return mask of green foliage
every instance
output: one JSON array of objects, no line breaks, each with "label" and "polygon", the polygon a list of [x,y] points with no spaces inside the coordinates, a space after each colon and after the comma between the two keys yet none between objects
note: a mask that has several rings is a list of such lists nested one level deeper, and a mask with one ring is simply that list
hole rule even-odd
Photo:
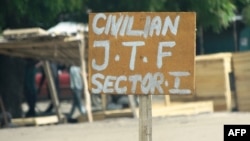
[{"label": "green foliage", "polygon": [[[33,26],[37,26],[45,28],[49,27],[53,25],[57,22],[61,20],[71,20],[86,21],[83,19],[87,19],[86,8],[90,9],[94,12],[127,12],[134,11],[132,12],[143,11],[166,11],[170,12],[175,11],[192,11],[197,13],[197,25],[202,27],[205,29],[212,29],[216,32],[220,32],[224,28],[228,27],[233,18],[237,13],[241,12],[246,5],[250,4],[250,0],[1,0],[0,5],[0,29],[6,28],[29,27]],[[244,15],[248,16],[247,14]]]},{"label": "green foliage", "polygon": [[88,0],[88,2],[86,4],[95,12],[129,12],[148,11],[156,11],[162,8],[163,8],[162,5],[164,2],[164,0],[104,0]]},{"label": "green foliage", "polygon": [[238,3],[236,2],[243,4],[243,5],[250,4],[250,0],[234,0],[234,3]]},{"label": "green foliage", "polygon": [[81,11],[83,6],[84,2],[83,0],[1,0],[0,7],[0,26],[2,29],[7,28],[13,28],[26,27],[37,26],[46,28],[54,24],[58,19],[59,21],[59,16],[64,13],[70,13],[76,11]]},{"label": "green foliage", "polygon": [[238,6],[239,4],[238,10],[239,14],[241,14],[243,18],[243,22],[247,25],[250,26],[250,13],[249,15],[250,11],[250,0],[235,0],[235,2]]},{"label": "green foliage", "polygon": [[232,19],[235,15],[235,12],[236,8],[232,1],[228,0],[166,0],[165,7],[167,11],[192,11],[197,13],[197,22],[198,26],[202,26],[205,29],[212,28],[214,32],[218,32],[220,31],[224,28],[228,27]]},{"label": "green foliage", "polygon": [[250,10],[250,5],[247,5],[242,11],[243,20],[246,25],[250,26],[250,14],[249,16]]},{"label": "green foliage", "polygon": [[[111,12],[134,11],[166,11],[170,12],[181,11],[192,11],[197,13],[197,22],[198,26],[202,26],[204,29],[208,29],[212,28],[216,32],[220,32],[224,28],[228,27],[234,16],[235,16],[236,8],[234,1],[230,0],[128,0],[124,1],[120,0],[88,0],[87,5],[95,12]],[[239,0],[244,3],[250,0]]]}]

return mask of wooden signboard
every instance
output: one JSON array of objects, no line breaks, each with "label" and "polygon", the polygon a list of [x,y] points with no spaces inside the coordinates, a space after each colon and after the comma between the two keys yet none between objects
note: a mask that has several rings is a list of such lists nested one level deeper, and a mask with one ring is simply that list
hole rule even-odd
[{"label": "wooden signboard", "polygon": [[91,13],[89,17],[89,84],[91,93],[118,94],[192,94],[194,90],[194,65],[196,29],[196,18],[195,13],[191,12],[130,12],[122,13]]}]

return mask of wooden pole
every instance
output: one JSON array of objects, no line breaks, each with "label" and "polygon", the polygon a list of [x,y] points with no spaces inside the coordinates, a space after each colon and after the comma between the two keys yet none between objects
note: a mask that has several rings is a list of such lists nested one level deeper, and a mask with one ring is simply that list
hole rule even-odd
[{"label": "wooden pole", "polygon": [[86,69],[86,65],[84,57],[85,51],[84,36],[83,36],[80,41],[79,47],[80,57],[81,66],[82,76],[81,74],[84,86],[84,90],[82,91],[84,91],[85,101],[85,105],[87,112],[88,120],[89,122],[93,122],[92,110],[91,103],[90,92],[89,94],[88,87],[87,76]]},{"label": "wooden pole", "polygon": [[139,95],[139,141],[152,141],[152,100],[151,95]]},{"label": "wooden pole", "polygon": [[49,61],[45,60],[47,61],[43,61],[44,69],[45,69],[45,73],[48,83],[50,93],[52,100],[53,105],[56,111],[56,115],[57,115],[59,122],[62,122],[62,118],[61,116],[62,114],[60,113],[59,106],[59,102],[57,93],[54,81],[51,70]]}]

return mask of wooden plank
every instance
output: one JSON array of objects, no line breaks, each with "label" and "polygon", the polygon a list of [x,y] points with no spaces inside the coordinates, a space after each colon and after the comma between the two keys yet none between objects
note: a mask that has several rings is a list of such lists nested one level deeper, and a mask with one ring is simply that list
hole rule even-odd
[{"label": "wooden plank", "polygon": [[[196,91],[197,95],[201,95],[202,96],[207,95],[209,96],[217,94],[222,95],[224,95],[225,91],[225,88],[224,90],[222,89],[226,87],[221,86],[221,84],[211,84],[212,82],[209,84],[208,82],[207,85],[203,85],[197,86],[197,87]],[[213,85],[211,86],[208,85]],[[210,92],[208,91],[211,90]]]},{"label": "wooden plank", "polygon": [[174,116],[187,115],[191,115],[203,113],[212,113],[214,111],[213,108],[213,101],[203,101],[199,102],[188,102],[172,105],[174,106],[163,107],[165,106],[160,106],[154,107],[153,105],[152,113],[153,117],[166,116]]},{"label": "wooden plank", "polygon": [[28,40],[26,41],[18,41],[2,42],[0,44],[0,49],[3,48],[11,49],[12,47],[12,49],[19,48],[19,49],[22,48],[32,48],[43,47],[47,47],[54,48],[55,46],[60,47],[60,46],[67,47],[75,46],[77,47],[79,40],[76,40],[67,42],[63,40],[57,40],[41,41],[34,41]]},{"label": "wooden plank", "polygon": [[59,122],[58,118],[56,117],[58,116],[47,116],[43,117],[39,117],[23,118],[15,118],[10,121],[15,125],[20,126],[25,126],[29,125],[36,126],[42,125],[55,124]]},{"label": "wooden plank", "polygon": [[[238,68],[234,70],[238,73],[239,73],[239,76],[241,72],[242,73],[247,72],[250,68],[249,66],[241,65],[244,64],[248,64],[246,63],[250,61],[245,61],[247,62],[238,62],[236,66],[235,64],[235,68]],[[236,62],[235,63],[236,65]]]},{"label": "wooden plank", "polygon": [[87,112],[88,120],[89,122],[93,122],[93,121],[91,102],[90,94],[88,89],[89,89],[87,78],[87,72],[86,68],[87,70],[86,60],[84,58],[85,50],[85,46],[84,37],[82,37],[79,43],[79,49],[80,61],[81,65],[80,63],[81,71],[82,73],[81,74],[84,87],[84,90],[83,90],[85,98],[85,105]]},{"label": "wooden plank", "polygon": [[[103,120],[105,119],[105,116],[104,112],[100,111],[102,112],[95,112],[92,114],[93,118],[94,121]],[[88,122],[89,120],[88,121],[88,116],[86,115],[80,115],[77,117],[77,121],[80,122]]]},{"label": "wooden plank", "polygon": [[240,98],[240,97],[245,98],[249,98],[250,100],[249,91],[249,86],[238,86],[236,87],[240,90],[237,90],[237,97]]},{"label": "wooden plank", "polygon": [[43,65],[45,69],[44,72],[45,70],[46,79],[47,77],[49,89],[52,100],[53,105],[55,109],[57,115],[58,121],[62,122],[63,120],[63,118],[59,108],[60,104],[59,106],[59,101],[58,96],[55,85],[55,80],[53,80],[54,76],[53,78],[50,66],[50,63],[48,61],[44,61],[43,64]]},{"label": "wooden plank", "polygon": [[249,57],[250,51],[246,51],[242,52],[238,52],[233,54],[233,61],[236,62],[236,65],[238,61],[241,61],[250,60]]},{"label": "wooden plank", "polygon": [[224,58],[223,62],[224,70],[224,84],[223,86],[224,90],[224,94],[226,102],[227,108],[226,106],[227,111],[231,111],[232,109],[232,96],[230,82],[230,75],[229,75],[232,70],[232,64],[231,66],[232,61],[230,60],[232,60],[230,56],[230,58],[226,57],[228,58]]},{"label": "wooden plank", "polygon": [[241,98],[237,99],[238,101],[237,105],[238,103],[237,107],[238,105],[238,110],[241,111],[248,111],[249,113],[250,109],[250,97],[248,96],[249,97],[245,97],[237,96]]},{"label": "wooden plank", "polygon": [[[108,110],[104,112],[105,116],[105,118],[112,118],[127,117],[133,117],[133,113],[132,113],[131,109],[127,108],[128,109],[114,110]],[[137,114],[138,116],[139,114],[138,109],[136,110]]]},{"label": "wooden plank", "polygon": [[76,41],[65,42],[62,40],[55,40],[53,41],[14,41],[10,42],[0,43],[0,53],[3,54],[11,56],[26,58],[32,58],[42,60],[52,60],[59,63],[66,64],[79,64],[79,59],[78,42]]},{"label": "wooden plank", "polygon": [[235,77],[236,80],[241,80],[237,83],[248,83],[250,80],[250,74],[246,71],[242,72],[238,72],[236,76]]},{"label": "wooden plank", "polygon": [[[219,69],[224,67],[220,65],[222,64],[220,63],[223,63],[223,59],[225,58],[220,58],[222,59],[210,60],[201,60],[197,61],[196,59],[196,67],[200,68],[198,69],[203,69],[210,68],[208,69],[213,68],[211,69],[215,68],[214,69],[218,68]],[[221,71],[219,70],[213,70],[216,71]]]},{"label": "wooden plank", "polygon": [[[1,54],[5,55],[18,57],[25,58],[28,56],[23,54],[24,53],[14,52],[4,49],[1,49],[0,51],[0,55]],[[35,60],[37,58],[36,56]],[[10,55],[10,54],[11,54],[12,55]]]},{"label": "wooden plank", "polygon": [[[220,95],[224,95],[225,91],[225,86],[224,88],[222,84],[224,83],[220,84],[217,84],[212,82],[210,83],[205,83],[208,85],[202,84],[198,85],[196,88],[196,95],[201,96],[206,96],[204,95],[210,96],[219,94]],[[199,82],[198,80],[197,82]]]},{"label": "wooden plank", "polygon": [[249,112],[250,110],[250,108],[246,106],[242,107],[238,107],[238,110],[241,112]]},{"label": "wooden plank", "polygon": [[80,60],[77,59],[79,58],[53,58],[53,56],[44,56],[42,57],[38,55],[34,55],[29,53],[29,54],[25,52],[20,52],[9,50],[0,49],[0,54],[16,57],[25,58],[31,58],[39,60],[45,60],[45,59],[50,61],[59,63],[60,64],[72,65],[73,64],[78,65],[80,64]]},{"label": "wooden plank", "polygon": [[223,77],[220,75],[223,75],[223,71],[219,71],[219,70],[223,70],[225,68],[220,67],[222,68],[207,68],[201,69],[197,67],[196,68],[196,75],[205,76],[212,76],[210,77],[216,76]]},{"label": "wooden plank", "polygon": [[196,56],[195,60],[197,61],[208,60],[217,60],[223,58],[231,58],[232,57],[232,53],[227,53],[229,52],[225,53],[219,53],[204,55],[200,55]]},{"label": "wooden plank", "polygon": [[250,106],[249,102],[250,104],[250,99],[249,98],[247,99],[239,99],[240,103],[237,104],[240,106],[245,107],[249,107],[250,110],[249,104]]},{"label": "wooden plank", "polygon": [[43,29],[38,27],[33,27],[35,28],[28,28],[12,29],[7,29],[3,31],[3,36],[6,38],[11,39],[15,39],[24,38],[40,35],[48,35],[49,33]]},{"label": "wooden plank", "polygon": [[214,102],[213,103],[214,112],[215,111],[224,111],[228,108],[230,108],[230,110],[234,107],[231,103],[230,107],[227,107],[227,103],[225,97],[223,96],[213,96],[209,97],[205,96],[201,97],[195,96],[193,97],[171,97],[172,102],[180,102],[184,103],[195,102],[210,101]]},{"label": "wooden plank", "polygon": [[196,101],[196,95],[194,94],[190,95],[184,95],[186,96],[182,95],[184,96],[174,95],[170,95],[170,101],[173,102],[185,102]]},{"label": "wooden plank", "polygon": [[35,125],[43,125],[55,123],[58,123],[59,121],[57,117],[58,116],[50,116],[46,117],[39,117],[35,118]]},{"label": "wooden plank", "polygon": [[208,83],[214,82],[217,83],[221,83],[219,84],[224,83],[226,83],[222,80],[224,80],[224,75],[223,77],[224,73],[217,73],[213,75],[207,75],[203,74],[205,75],[201,75],[197,74],[196,77],[196,79],[194,80],[202,82],[201,83],[201,85],[205,83],[205,84]]}]

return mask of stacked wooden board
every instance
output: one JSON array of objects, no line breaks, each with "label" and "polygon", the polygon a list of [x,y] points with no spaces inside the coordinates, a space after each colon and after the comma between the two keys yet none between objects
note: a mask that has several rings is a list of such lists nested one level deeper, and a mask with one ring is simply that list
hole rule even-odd
[{"label": "stacked wooden board", "polygon": [[232,53],[217,53],[219,54],[214,54],[197,56],[195,60],[196,62],[195,83],[196,87],[195,94],[191,95],[183,96],[172,95],[170,96],[171,102],[180,101],[195,101],[212,100],[214,104],[214,110],[217,111],[231,111],[232,107],[233,107],[232,100],[232,95],[230,85],[230,75],[232,72],[232,64],[231,66]]},{"label": "stacked wooden board", "polygon": [[242,52],[233,54],[233,63],[235,80],[236,90],[237,98],[236,96],[237,107],[239,111],[245,111],[249,112],[250,110],[250,71],[250,52],[248,51],[246,52]]}]

